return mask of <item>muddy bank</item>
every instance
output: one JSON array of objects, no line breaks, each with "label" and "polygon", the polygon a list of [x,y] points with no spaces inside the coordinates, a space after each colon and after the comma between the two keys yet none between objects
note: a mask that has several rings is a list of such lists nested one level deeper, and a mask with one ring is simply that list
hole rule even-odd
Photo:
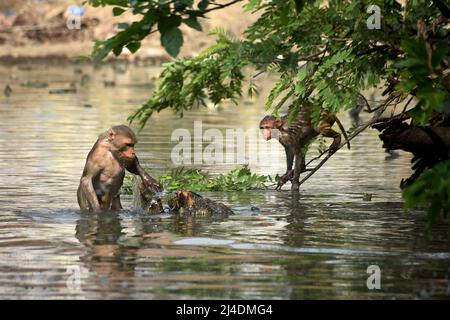
[{"label": "muddy bank", "polygon": [[[106,39],[117,33],[117,23],[122,22],[129,22],[136,19],[129,11],[118,17],[112,16],[112,7],[102,8],[94,8],[84,4],[84,13],[81,17],[81,24],[80,29],[69,29],[66,24],[69,17],[68,8],[75,2],[63,0],[46,0],[42,1],[28,0],[19,2],[6,0],[0,3],[0,63],[7,63],[29,61],[52,61],[75,60],[80,56],[86,56],[90,54],[95,40]],[[207,31],[219,26],[231,31],[237,35],[241,34],[245,29],[256,17],[244,12],[240,3],[231,7],[211,13],[208,19],[203,19],[202,24],[204,32],[199,32],[183,25],[184,43],[180,56],[193,56],[215,42],[215,37],[207,36]],[[156,63],[167,61],[169,57],[160,44],[159,34],[156,33],[143,41],[141,48],[134,56],[125,50],[118,59],[129,61],[144,60]],[[117,59],[112,55],[107,59]]]}]

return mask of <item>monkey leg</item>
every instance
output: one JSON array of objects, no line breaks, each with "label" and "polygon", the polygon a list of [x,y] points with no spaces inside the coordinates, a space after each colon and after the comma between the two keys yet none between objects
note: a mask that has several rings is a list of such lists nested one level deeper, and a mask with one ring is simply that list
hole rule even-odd
[{"label": "monkey leg", "polygon": [[105,212],[110,210],[111,209],[112,199],[113,199],[111,195],[108,193],[102,194],[104,195],[99,196],[99,200],[101,209],[101,211]]},{"label": "monkey leg", "polygon": [[294,171],[293,169],[289,169],[283,176],[281,176],[279,180],[276,188],[274,189],[277,190],[281,190],[282,186],[288,182],[288,181],[292,181],[294,175]]},{"label": "monkey leg", "polygon": [[113,198],[111,206],[111,210],[119,210],[123,209],[122,205],[121,204],[120,195],[118,195]]},{"label": "monkey leg", "polygon": [[77,200],[79,205],[82,210],[89,210],[89,204],[85,196],[84,195],[81,185],[82,184],[80,184],[77,191]]},{"label": "monkey leg", "polygon": [[319,122],[319,132],[322,136],[327,137],[333,138],[333,141],[329,148],[330,149],[330,153],[333,153],[337,151],[337,149],[341,142],[341,134],[335,131],[331,128],[332,126],[329,121],[324,121],[324,120]]},{"label": "monkey leg", "polygon": [[304,171],[305,165],[305,155],[303,154],[296,154],[295,158],[294,175],[292,180],[291,191],[299,191],[299,187],[300,185],[299,183],[300,173]]}]

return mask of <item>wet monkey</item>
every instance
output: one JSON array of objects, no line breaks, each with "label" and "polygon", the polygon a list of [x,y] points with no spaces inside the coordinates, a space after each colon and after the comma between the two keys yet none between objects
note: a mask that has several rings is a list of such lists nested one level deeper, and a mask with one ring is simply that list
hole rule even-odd
[{"label": "wet monkey", "polygon": [[128,126],[122,125],[112,127],[100,135],[88,155],[78,189],[77,194],[78,203],[81,209],[93,211],[101,211],[118,210],[122,208],[119,192],[122,185],[125,173],[125,169],[134,174],[139,175],[147,186],[151,185],[162,191],[161,185],[143,170],[135,153],[135,147],[137,139],[134,133]]},{"label": "wet monkey", "polygon": [[286,172],[280,179],[278,183],[277,189],[280,189],[288,180],[292,181],[292,185],[291,189],[295,191],[299,190],[299,181],[300,173],[305,171],[305,155],[309,145],[319,134],[325,137],[333,138],[333,141],[329,149],[331,153],[336,151],[341,142],[341,134],[332,129],[332,125],[336,122],[346,138],[345,129],[335,116],[324,110],[321,111],[319,124],[313,125],[309,106],[301,109],[299,113],[288,128],[285,127],[288,121],[288,115],[278,118],[269,115],[264,117],[260,122],[259,126],[262,132],[264,139],[268,141],[273,138],[273,130],[277,128],[279,142],[283,145],[286,155],[286,163],[287,167]]}]

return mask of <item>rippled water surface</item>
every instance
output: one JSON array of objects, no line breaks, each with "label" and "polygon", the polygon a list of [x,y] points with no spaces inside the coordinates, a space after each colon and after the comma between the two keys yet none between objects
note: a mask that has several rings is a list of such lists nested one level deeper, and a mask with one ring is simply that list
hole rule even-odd
[{"label": "rippled water surface", "polygon": [[[371,299],[450,298],[450,244],[446,226],[437,228],[431,241],[423,237],[425,222],[424,212],[404,213],[398,187],[400,179],[409,175],[409,156],[402,152],[397,159],[387,160],[375,131],[368,131],[355,138],[351,150],[341,150],[314,176],[303,185],[300,196],[293,196],[288,189],[279,193],[273,190],[229,193],[204,193],[207,197],[227,203],[237,214],[226,220],[183,219],[165,215],[152,217],[132,210],[131,196],[124,198],[125,211],[101,215],[81,213],[76,202],[76,191],[86,156],[98,135],[112,125],[122,123],[150,94],[159,69],[150,67],[102,66],[96,69],[91,66],[22,65],[0,67],[0,88],[10,85],[13,91],[11,96],[0,99],[0,298],[76,298],[85,299],[184,298]],[[254,101],[243,100],[240,107],[228,106],[190,111],[181,119],[169,112],[157,113],[139,135],[138,155],[152,175],[159,176],[172,167],[171,152],[177,142],[171,141],[172,131],[182,127],[193,133],[193,121],[202,120],[203,130],[216,128],[224,132],[228,128],[256,129],[263,112],[264,89],[263,94]],[[274,141],[267,144],[275,149],[257,163],[249,161],[251,151],[244,157],[253,171],[264,174],[283,173],[283,150]],[[369,265],[379,265],[381,272],[381,290],[367,290],[367,269]],[[232,163],[201,166],[216,173],[226,172],[236,166]],[[66,88],[77,86],[77,93],[49,94],[50,90]],[[372,201],[363,201],[363,193],[372,193]],[[265,88],[271,79],[262,79],[261,88]],[[115,86],[105,85],[104,80],[115,82]]]}]

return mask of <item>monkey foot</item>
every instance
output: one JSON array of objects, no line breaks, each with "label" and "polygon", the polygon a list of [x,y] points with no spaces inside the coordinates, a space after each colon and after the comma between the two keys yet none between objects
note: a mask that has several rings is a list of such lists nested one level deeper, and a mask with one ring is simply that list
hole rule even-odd
[{"label": "monkey foot", "polygon": [[277,190],[281,190],[282,186],[288,182],[288,181],[292,181],[294,173],[294,170],[290,170],[280,178],[276,188],[274,189]]},{"label": "monkey foot", "polygon": [[330,146],[329,149],[329,153],[332,154],[336,152],[337,151],[340,144],[340,138],[339,140],[335,140]]}]

